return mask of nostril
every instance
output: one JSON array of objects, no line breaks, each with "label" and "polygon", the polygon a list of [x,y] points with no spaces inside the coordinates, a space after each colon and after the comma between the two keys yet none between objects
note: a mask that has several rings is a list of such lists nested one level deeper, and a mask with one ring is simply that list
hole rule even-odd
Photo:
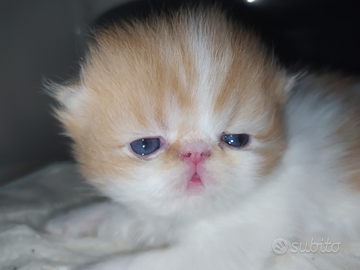
[{"label": "nostril", "polygon": [[211,155],[210,151],[204,151],[206,152],[202,152],[201,155],[201,156],[205,157],[209,157]]},{"label": "nostril", "polygon": [[186,154],[183,154],[183,157],[191,157],[192,153],[191,155],[191,152],[190,152]]}]

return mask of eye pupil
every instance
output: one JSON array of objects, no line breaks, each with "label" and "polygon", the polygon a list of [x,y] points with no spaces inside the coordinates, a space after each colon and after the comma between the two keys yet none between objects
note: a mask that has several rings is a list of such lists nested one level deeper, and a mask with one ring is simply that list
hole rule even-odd
[{"label": "eye pupil", "polygon": [[222,141],[223,141],[230,146],[234,147],[239,148],[243,147],[247,145],[249,141],[249,135],[247,134],[224,134],[222,137]]},{"label": "eye pupil", "polygon": [[130,144],[130,145],[132,149],[136,154],[144,156],[145,155],[149,155],[153,153],[160,148],[160,139],[158,138],[145,138],[137,140],[136,140],[131,143]]}]

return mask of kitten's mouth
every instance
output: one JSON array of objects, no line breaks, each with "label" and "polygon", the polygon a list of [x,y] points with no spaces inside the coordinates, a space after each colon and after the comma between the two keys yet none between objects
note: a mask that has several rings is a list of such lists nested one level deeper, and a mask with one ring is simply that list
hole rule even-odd
[{"label": "kitten's mouth", "polygon": [[188,190],[196,189],[204,186],[202,181],[199,175],[195,172],[191,179],[190,180],[187,187]]}]

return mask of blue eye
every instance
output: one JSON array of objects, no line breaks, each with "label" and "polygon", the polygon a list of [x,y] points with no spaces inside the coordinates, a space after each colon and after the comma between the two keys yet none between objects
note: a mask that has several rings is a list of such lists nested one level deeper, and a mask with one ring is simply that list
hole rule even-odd
[{"label": "blue eye", "polygon": [[230,146],[234,147],[239,148],[243,147],[247,145],[249,141],[249,135],[247,134],[224,134],[223,136],[222,134],[221,140],[223,141]]},{"label": "blue eye", "polygon": [[130,145],[132,149],[136,154],[144,156],[145,155],[149,155],[153,153],[160,148],[160,139],[158,138],[144,138],[132,142]]}]

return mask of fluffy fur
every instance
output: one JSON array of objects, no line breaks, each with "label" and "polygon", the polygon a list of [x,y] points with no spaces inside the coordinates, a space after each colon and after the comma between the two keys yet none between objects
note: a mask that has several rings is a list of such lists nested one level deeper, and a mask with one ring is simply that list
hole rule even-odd
[{"label": "fluffy fur", "polygon": [[[181,9],[170,15],[154,15],[145,21],[134,21],[111,26],[96,33],[77,81],[68,85],[56,87],[55,96],[62,106],[57,111],[58,117],[73,140],[76,157],[86,178],[114,201],[93,206],[53,220],[47,226],[48,231],[55,234],[62,233],[71,237],[90,233],[127,242],[136,252],[129,255],[123,255],[89,267],[89,269],[135,269],[222,270],[239,269],[245,270],[276,269],[338,269],[339,265],[351,264],[358,270],[360,263],[346,248],[360,239],[360,217],[358,208],[360,201],[360,95],[359,86],[353,81],[332,75],[320,76],[304,76],[300,79],[292,79],[268,54],[256,37],[231,20],[217,8],[207,9]],[[342,242],[338,253],[290,253],[276,256],[271,247],[276,238],[284,238],[288,243],[327,239],[333,242]],[[131,150],[130,143],[141,138],[161,138],[161,149],[148,156],[139,156]],[[249,144],[241,148],[231,147],[221,140],[223,134],[244,134],[250,134]],[[186,154],[199,150],[207,153],[198,164],[187,161]],[[195,171],[201,180],[201,186],[188,187]]]}]

